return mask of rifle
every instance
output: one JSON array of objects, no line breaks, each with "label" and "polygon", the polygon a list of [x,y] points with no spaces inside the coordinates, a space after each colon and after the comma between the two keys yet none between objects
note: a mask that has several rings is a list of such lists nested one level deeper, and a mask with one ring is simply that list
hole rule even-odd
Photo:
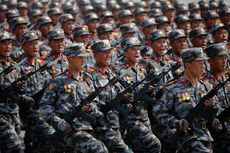
[{"label": "rifle", "polygon": [[0,74],[0,76],[9,74],[10,73],[14,70],[18,68],[21,64],[25,62],[27,58],[25,58],[21,60],[18,61],[21,61],[15,64],[12,64],[3,70]]},{"label": "rifle", "polygon": [[229,113],[230,111],[230,106],[228,106],[225,110],[220,113],[216,118],[219,120],[223,127],[223,128],[227,128],[225,126],[225,123],[224,123],[226,119],[226,118],[230,117]]},{"label": "rifle", "polygon": [[75,107],[73,111],[69,113],[68,112],[68,116],[64,117],[65,120],[70,123],[76,116],[82,113],[83,113],[84,116],[86,115],[90,116],[88,118],[93,118],[93,117],[88,115],[87,113],[84,113],[81,111],[82,107],[87,104],[92,102],[98,95],[101,92],[106,88],[109,86],[112,86],[116,84],[119,80],[127,74],[129,70],[126,71],[119,76],[113,77],[112,80],[111,78],[107,84],[101,87],[98,87],[95,91],[90,94],[84,99],[83,99],[77,107]]},{"label": "rifle", "polygon": [[[191,126],[192,122],[199,112],[202,111],[205,100],[207,100],[214,97],[217,93],[219,89],[223,87],[230,79],[230,77],[227,77],[229,78],[225,80],[226,81],[220,83],[211,90],[204,96],[200,99],[199,103],[192,109],[188,112],[188,113],[184,118]],[[177,131],[175,132],[173,137],[177,140],[179,138],[183,135],[183,132],[181,131]]]}]

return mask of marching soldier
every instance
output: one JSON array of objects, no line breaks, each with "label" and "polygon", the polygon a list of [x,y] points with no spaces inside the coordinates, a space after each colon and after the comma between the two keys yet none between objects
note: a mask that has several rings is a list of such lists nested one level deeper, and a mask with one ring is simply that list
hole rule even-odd
[{"label": "marching soldier", "polygon": [[192,30],[191,31],[189,34],[189,38],[191,42],[193,47],[198,47],[205,48],[207,46],[208,40],[208,33],[206,33],[204,29],[200,28],[196,28]]},{"label": "marching soldier", "polygon": [[229,38],[228,34],[228,31],[224,24],[220,23],[220,24],[213,25],[210,31],[210,32],[212,35],[214,43],[227,43],[228,41],[228,36]]}]

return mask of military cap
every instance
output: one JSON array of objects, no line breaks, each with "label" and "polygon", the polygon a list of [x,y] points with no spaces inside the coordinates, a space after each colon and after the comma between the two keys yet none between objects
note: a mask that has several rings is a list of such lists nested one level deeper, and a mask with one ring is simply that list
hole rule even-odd
[{"label": "military cap", "polygon": [[184,15],[180,15],[176,17],[175,16],[174,22],[177,24],[182,24],[182,23],[190,21],[189,17]]},{"label": "military cap", "polygon": [[189,18],[191,22],[201,20],[203,20],[200,14],[191,14],[189,17]]},{"label": "military cap", "polygon": [[72,14],[76,14],[80,11],[79,10],[77,7],[73,6],[74,7],[69,7],[69,8],[65,10],[65,13],[69,14],[67,13]]},{"label": "military cap", "polygon": [[9,0],[7,6],[8,4],[8,8],[13,8],[17,6],[17,0]]},{"label": "military cap", "polygon": [[107,17],[113,17],[113,13],[110,11],[105,11],[101,14],[100,19],[103,20]]},{"label": "military cap", "polygon": [[194,2],[188,4],[189,9],[191,12],[197,10],[201,9],[200,8],[199,4]]},{"label": "military cap", "polygon": [[85,50],[84,43],[72,43],[71,46],[68,47],[64,49],[64,50],[63,54],[68,57],[72,57],[79,56],[84,57],[89,56],[89,52],[88,54]]},{"label": "military cap", "polygon": [[141,24],[142,27],[144,28],[149,26],[156,25],[155,19],[153,18],[147,18],[149,19],[145,19]]},{"label": "military cap", "polygon": [[103,52],[110,51],[112,48],[110,44],[109,40],[99,40],[95,42],[91,47],[91,48],[93,51],[94,52]]},{"label": "military cap", "polygon": [[111,11],[113,12],[117,10],[120,10],[121,8],[119,4],[114,4],[116,5],[112,5],[110,8]]},{"label": "military cap", "polygon": [[78,0],[77,2],[79,6],[82,6],[90,4],[90,0]]},{"label": "military cap", "polygon": [[211,28],[210,33],[213,34],[219,30],[220,29],[226,29],[227,31],[227,29],[223,23],[218,23],[220,24],[213,25]]},{"label": "military cap", "polygon": [[33,2],[31,6],[32,9],[42,9],[43,8],[43,4],[41,2],[37,1],[38,2]]},{"label": "military cap", "polygon": [[218,3],[213,1],[214,2],[210,2],[209,4],[209,8],[212,10],[213,9],[218,9],[219,5],[218,7]]},{"label": "military cap", "polygon": [[141,1],[134,4],[136,5],[134,6],[144,8],[148,7],[145,1]]},{"label": "military cap", "polygon": [[132,33],[137,32],[137,27],[135,23],[127,23],[120,26],[120,31],[122,35],[126,34],[127,33]]},{"label": "military cap", "polygon": [[85,35],[89,35],[92,33],[89,33],[88,28],[87,26],[78,26],[80,27],[75,27],[73,31],[73,36],[76,37]]},{"label": "military cap", "polygon": [[139,8],[135,9],[134,13],[136,16],[142,13],[147,13],[146,9],[141,7],[137,7]]},{"label": "military cap", "polygon": [[64,39],[65,37],[64,31],[61,29],[56,29],[54,28],[53,30],[49,31],[47,37],[49,40],[53,40]]},{"label": "military cap", "polygon": [[7,32],[1,32],[0,35],[0,41],[11,40],[13,39],[13,37],[11,33]]},{"label": "military cap", "polygon": [[87,15],[87,17],[86,15],[84,19],[85,23],[88,23],[94,20],[98,20],[99,21],[98,15],[95,13],[91,13]]},{"label": "military cap", "polygon": [[200,0],[199,5],[201,10],[208,10],[209,8],[209,4],[208,3],[203,1],[202,3]]},{"label": "military cap", "polygon": [[196,28],[192,30],[191,30],[189,34],[189,36],[190,40],[191,40],[197,37],[202,36],[206,36],[209,34],[207,33],[206,33],[204,29],[200,28]]},{"label": "military cap", "polygon": [[25,44],[23,43],[34,41],[39,39],[39,37],[37,32],[32,30],[32,31],[25,32],[22,36],[21,40],[21,44]]},{"label": "military cap", "polygon": [[167,39],[168,38],[163,30],[158,30],[156,31],[152,31],[148,37],[148,41],[149,40],[152,42],[158,39],[163,38]]},{"label": "military cap", "polygon": [[16,26],[24,24],[27,25],[28,23],[27,19],[25,17],[19,16],[17,17],[16,17],[9,22],[10,28],[12,31]]},{"label": "military cap", "polygon": [[102,4],[98,5],[96,5],[95,8],[97,11],[101,11],[102,12],[106,10],[107,10],[107,9],[106,5]]},{"label": "military cap", "polygon": [[218,56],[224,55],[228,55],[228,49],[226,48],[226,44],[222,43],[218,43],[216,44],[212,44],[206,48],[205,49],[206,55],[210,58],[212,58]]},{"label": "military cap", "polygon": [[150,17],[158,17],[163,15],[162,11],[160,10],[162,9],[155,8],[157,9],[153,9],[149,10],[148,15]]},{"label": "military cap", "polygon": [[208,12],[204,14],[204,19],[206,20],[210,19],[219,18],[219,15],[214,11],[208,11]]},{"label": "military cap", "polygon": [[133,2],[125,2],[123,5],[125,9],[128,9],[136,6],[134,4]]},{"label": "military cap", "polygon": [[170,3],[167,5],[163,5],[162,8],[163,11],[171,10],[175,10],[174,6]]},{"label": "military cap", "polygon": [[186,5],[184,4],[179,4],[176,9],[176,12],[177,14],[181,12],[185,12],[189,11]]},{"label": "military cap", "polygon": [[60,8],[56,7],[52,7],[54,8],[49,9],[47,13],[48,13],[49,16],[56,15],[61,15],[62,14],[62,10],[61,12]]},{"label": "military cap", "polygon": [[59,19],[60,24],[63,24],[68,21],[73,21],[74,22],[75,21],[72,15],[73,14],[65,14],[61,15],[61,17]]},{"label": "military cap", "polygon": [[98,35],[100,35],[106,32],[112,32],[113,30],[113,28],[111,24],[109,24],[106,23],[104,24],[99,25],[98,29],[97,27],[97,31]]},{"label": "military cap", "polygon": [[176,29],[172,31],[171,31],[168,36],[170,42],[173,42],[171,41],[176,40],[180,38],[187,38],[184,32],[184,30],[180,29]]},{"label": "military cap", "polygon": [[161,9],[161,3],[159,1],[155,1],[150,4],[150,8],[154,9],[157,8]]},{"label": "military cap", "polygon": [[170,21],[169,21],[167,16],[158,16],[160,17],[156,18],[156,22],[158,25],[161,24],[166,23],[170,23]]},{"label": "military cap", "polygon": [[181,55],[183,62],[190,62],[194,60],[199,61],[205,60],[208,59],[203,52],[203,49],[199,47],[193,47],[195,48],[191,48],[184,50],[181,54]]},{"label": "military cap", "polygon": [[95,12],[95,10],[93,6],[91,5],[86,5],[83,9],[85,13],[93,11]]},{"label": "military cap", "polygon": [[137,46],[141,46],[141,42],[140,41],[137,37],[133,37],[126,39],[122,40],[121,45],[123,51],[125,51],[130,47]]},{"label": "military cap", "polygon": [[19,2],[18,3],[17,8],[19,9],[24,8],[28,8],[28,6],[26,2],[22,1],[21,1]]},{"label": "military cap", "polygon": [[8,10],[6,13],[6,17],[9,18],[13,18],[21,16],[20,15],[18,11],[16,10]]},{"label": "military cap", "polygon": [[45,4],[43,3],[49,3],[49,0],[41,0],[41,3]]},{"label": "military cap", "polygon": [[28,14],[29,18],[31,18],[37,16],[42,16],[42,13],[40,9],[32,9]]},{"label": "military cap", "polygon": [[3,4],[0,4],[0,12],[4,12],[8,10],[8,9],[7,5]]},{"label": "military cap", "polygon": [[130,10],[126,9],[125,10],[121,10],[120,14],[119,12],[119,17],[120,19],[123,18],[130,16],[134,16],[133,15]]},{"label": "military cap", "polygon": [[225,15],[229,15],[230,13],[230,8],[229,7],[227,8],[221,9],[219,13],[220,17],[223,17]]},{"label": "military cap", "polygon": [[37,27],[40,27],[45,24],[52,23],[52,21],[50,17],[48,16],[43,16],[39,18],[37,22]]}]

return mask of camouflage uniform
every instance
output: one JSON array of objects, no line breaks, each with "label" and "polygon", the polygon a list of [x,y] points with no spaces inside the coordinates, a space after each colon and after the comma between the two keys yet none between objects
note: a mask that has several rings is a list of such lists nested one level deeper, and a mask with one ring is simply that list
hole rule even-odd
[{"label": "camouflage uniform", "polygon": [[[97,137],[103,142],[104,142],[109,151],[109,152],[116,153],[129,153],[131,152],[128,147],[123,140],[120,131],[120,127],[118,113],[115,109],[111,109],[113,110],[105,111],[104,114],[104,118],[100,121],[98,125],[96,125]],[[103,70],[100,66],[96,65],[97,66],[86,71],[90,73],[90,76],[91,74],[93,80],[93,84],[95,88],[101,87],[105,85],[109,82],[109,80],[116,76],[113,71],[109,68]],[[109,86],[102,91],[98,96],[100,100],[100,102],[98,105],[101,110],[104,111],[109,104],[117,95],[119,93],[123,90],[123,87],[118,83],[117,83],[113,86]],[[108,40],[101,40],[92,45],[92,50],[95,52],[101,52],[105,51],[110,50],[112,49],[110,45]]]},{"label": "camouflage uniform", "polygon": [[[106,153],[108,152],[106,148],[103,143],[96,139],[93,135],[93,129],[91,125],[92,121],[85,118],[81,115],[87,114],[96,118],[104,115],[97,109],[97,99],[90,103],[90,109],[82,113],[72,121],[69,121],[73,129],[69,132],[64,133],[64,128],[64,127],[68,122],[68,114],[75,110],[73,109],[82,103],[80,102],[89,95],[94,89],[91,78],[85,73],[81,71],[81,78],[77,78],[71,74],[68,70],[65,71],[55,79],[51,80],[39,104],[40,105],[39,109],[42,115],[46,121],[50,123],[55,129],[63,134],[63,138],[57,137],[56,143],[61,144],[59,143],[64,142],[65,147],[69,148],[73,150],[73,152],[87,152]],[[78,45],[78,50],[76,50],[76,47],[72,49],[65,49],[66,56],[88,56],[85,52],[81,51]],[[53,144],[56,148],[55,152],[62,148],[57,148],[58,144]]]},{"label": "camouflage uniform", "polygon": [[[134,152],[140,152],[144,153],[151,152],[160,152],[161,148],[161,144],[159,140],[152,132],[150,121],[148,116],[148,112],[145,103],[142,98],[141,100],[131,100],[128,102],[123,104],[119,104],[119,105],[118,109],[121,115],[121,119],[122,127],[123,128],[128,131],[127,132],[127,136],[129,137]],[[140,61],[139,63],[136,63],[135,67],[132,67],[129,74],[126,75],[122,78],[123,84],[126,88],[131,85],[137,82],[142,80],[146,77],[147,73],[147,64],[143,62]],[[139,39],[134,37],[123,41],[122,43],[122,47],[125,51],[128,47],[136,46],[140,46],[140,42],[136,40],[138,40]],[[129,68],[128,64],[125,63],[118,66],[117,65],[117,70],[119,74],[121,74]],[[138,88],[133,90],[134,95],[142,87],[137,87]],[[153,69],[152,72],[154,71]],[[153,105],[153,100],[152,103]]]},{"label": "camouflage uniform", "polygon": [[[173,133],[177,130],[182,130],[184,119],[182,119],[186,116],[190,109],[194,108],[203,96],[206,95],[207,91],[211,89],[211,85],[206,82],[199,81],[195,87],[183,76],[177,80],[173,83],[165,87],[165,91],[163,96],[160,102],[155,106],[153,110],[153,114],[156,118],[161,129],[158,129],[162,131],[161,139],[163,140],[169,145],[173,147],[177,147],[177,142],[180,146],[178,151],[187,152],[201,152],[208,153],[212,152],[211,146],[212,138],[209,131],[206,126],[207,122],[211,121],[216,114],[218,110],[217,103],[210,107],[202,109],[202,111],[198,113],[196,118],[195,118],[190,126],[191,128],[179,138],[176,138],[180,141],[176,142],[173,138]],[[189,54],[194,51],[191,48],[192,51],[186,51],[184,55],[184,60],[196,59],[198,60],[202,58],[204,59],[200,53],[201,51],[194,52],[194,57],[187,57],[186,52]]]}]

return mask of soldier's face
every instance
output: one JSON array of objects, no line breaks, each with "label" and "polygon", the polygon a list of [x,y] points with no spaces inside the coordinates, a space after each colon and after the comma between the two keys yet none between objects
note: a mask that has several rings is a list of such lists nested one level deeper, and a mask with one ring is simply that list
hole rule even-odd
[{"label": "soldier's face", "polygon": [[185,70],[186,68],[192,77],[193,76],[195,78],[200,78],[202,76],[204,69],[204,61],[202,60],[198,61],[194,60],[192,61],[184,64],[186,64]]},{"label": "soldier's face", "polygon": [[132,46],[134,47],[129,47],[124,53],[124,55],[128,61],[133,63],[137,63],[140,57],[140,50],[139,46]]},{"label": "soldier's face", "polygon": [[19,39],[21,35],[27,31],[28,31],[27,28],[28,27],[24,24],[23,24],[16,26],[13,31],[13,32],[17,39]]},{"label": "soldier's face", "polygon": [[120,24],[122,25],[128,23],[133,23],[134,22],[134,18],[131,16],[127,16],[127,17],[120,19]]},{"label": "soldier's face", "polygon": [[207,45],[208,39],[207,41],[207,36],[201,36],[197,37],[192,40],[191,40],[193,47],[206,47]]},{"label": "soldier's face", "polygon": [[24,43],[22,46],[22,48],[24,51],[26,57],[31,57],[32,58],[37,56],[39,52],[39,49],[38,40],[34,40],[34,41]]},{"label": "soldier's face", "polygon": [[127,39],[132,37],[136,37],[138,35],[134,32],[128,32],[130,33],[126,33],[121,36],[125,39]]},{"label": "soldier's face", "polygon": [[103,34],[99,35],[98,36],[100,40],[108,39],[108,40],[112,41],[114,39],[112,33],[113,32],[104,32]]},{"label": "soldier's face", "polygon": [[113,18],[114,17],[106,17],[102,22],[102,23],[106,23],[110,24],[114,27],[115,26],[115,22]]},{"label": "soldier's face", "polygon": [[136,18],[136,20],[138,23],[142,23],[146,18],[147,20],[148,15],[147,17],[147,13],[143,13],[139,14]]},{"label": "soldier's face", "polygon": [[51,40],[49,43],[49,44],[51,48],[53,53],[55,54],[59,54],[63,52],[65,45],[64,39],[58,39],[56,40]]},{"label": "soldier's face", "polygon": [[72,32],[74,28],[74,22],[72,21],[68,21],[64,23],[63,22],[62,28],[66,34],[70,34],[68,35],[72,34]]},{"label": "soldier's face", "polygon": [[227,60],[228,56],[226,55],[220,55],[222,56],[217,56],[209,59],[210,66],[213,71],[216,72],[220,72],[218,73],[224,72],[225,69],[227,65]]},{"label": "soldier's face", "polygon": [[174,19],[175,15],[175,10],[165,10],[167,11],[163,12],[165,16],[167,16],[170,21],[172,21]]},{"label": "soldier's face", "polygon": [[73,57],[68,57],[69,65],[71,65],[72,68],[77,71],[81,71],[84,63],[84,58],[80,56],[77,56]]},{"label": "soldier's face", "polygon": [[50,16],[51,19],[54,25],[58,24],[60,16],[62,15],[59,14],[54,15]]},{"label": "soldier's face", "polygon": [[51,23],[47,23],[47,24],[41,26],[40,29],[39,29],[43,36],[46,37],[49,31],[53,29],[53,25]]},{"label": "soldier's face", "polygon": [[151,43],[151,46],[154,52],[155,53],[160,56],[161,56],[166,53],[168,44],[167,40],[164,38],[160,38],[162,39],[158,39]]},{"label": "soldier's face", "polygon": [[213,36],[214,40],[216,43],[223,42],[227,42],[228,40],[228,31],[225,29],[221,29],[217,31],[216,31]]},{"label": "soldier's face", "polygon": [[169,33],[172,29],[170,25],[168,24],[170,23],[163,23],[159,25],[158,28],[159,29],[160,29],[164,30],[166,34],[170,34]]},{"label": "soldier's face", "polygon": [[84,44],[86,45],[89,41],[89,35],[81,35],[83,36],[79,36],[74,38],[75,42],[85,43]]},{"label": "soldier's face", "polygon": [[197,21],[193,21],[190,23],[191,25],[192,30],[193,28],[204,27],[204,21],[202,20],[195,20]]},{"label": "soldier's face", "polygon": [[99,21],[97,20],[93,20],[91,21],[87,24],[87,25],[89,29],[89,32],[94,33],[96,33],[96,30],[99,25]]},{"label": "soldier's face", "polygon": [[190,22],[185,22],[179,25],[178,26],[179,29],[183,29],[187,35],[190,31],[191,29],[191,27]]},{"label": "soldier's face", "polygon": [[11,53],[12,49],[12,40],[7,40],[3,41],[0,41],[0,56],[3,57],[9,57]]},{"label": "soldier's face", "polygon": [[180,39],[173,40],[170,44],[172,48],[176,53],[180,54],[182,51],[183,50],[187,48],[188,46],[188,44],[186,38],[178,38]]},{"label": "soldier's face", "polygon": [[144,32],[145,36],[149,35],[151,32],[156,30],[156,26],[154,25],[150,25],[152,26],[145,27],[143,30],[143,34]]},{"label": "soldier's face", "polygon": [[26,8],[22,8],[18,9],[20,15],[22,16],[26,16],[28,13],[28,9]]},{"label": "soldier's face", "polygon": [[97,64],[103,66],[109,66],[111,62],[111,52],[109,51],[106,51],[102,52],[95,52],[94,55],[95,59]]}]

